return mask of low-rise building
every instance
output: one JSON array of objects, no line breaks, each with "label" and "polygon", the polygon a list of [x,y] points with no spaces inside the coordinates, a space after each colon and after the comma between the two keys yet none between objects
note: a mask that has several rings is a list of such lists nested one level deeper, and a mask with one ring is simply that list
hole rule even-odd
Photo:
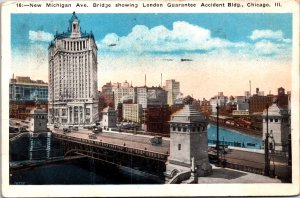
[{"label": "low-rise building", "polygon": [[143,127],[146,132],[151,132],[165,134],[169,134],[169,126],[168,121],[170,121],[171,110],[170,109],[168,105],[163,105],[165,106],[147,106],[149,107],[143,109],[142,121]]},{"label": "low-rise building", "polygon": [[224,92],[218,92],[218,95],[211,98],[210,101],[211,108],[212,114],[216,114],[217,112],[217,108],[216,110],[217,104],[220,106],[225,106],[228,100],[228,97],[224,96],[223,93]]},{"label": "low-rise building", "polygon": [[164,90],[160,87],[148,87],[144,86],[142,87],[136,87],[137,97],[137,104],[141,104],[142,106],[142,108],[146,108],[150,105],[151,106],[158,105],[156,106],[167,105],[167,91]]},{"label": "low-rise building", "polygon": [[267,105],[273,104],[272,103],[272,99],[273,101],[272,97],[263,96],[257,95],[253,95],[249,100],[249,109],[250,113],[256,113],[263,112]]},{"label": "low-rise building", "polygon": [[136,88],[135,88],[126,81],[125,81],[122,86],[114,87],[113,86],[112,90],[114,94],[114,99],[115,109],[117,108],[117,104],[121,103],[122,105],[124,102],[125,101],[131,101],[131,103],[136,103]]},{"label": "low-rise building", "polygon": [[122,106],[123,116],[123,120],[126,121],[138,123],[141,123],[142,113],[142,105],[138,104],[123,104]]},{"label": "low-rise building", "polygon": [[33,80],[29,77],[27,77],[17,76],[15,79],[14,77],[10,80],[9,87],[9,114],[10,118],[15,118],[25,120],[25,119],[29,119],[31,110],[34,109],[35,105],[35,101],[38,100],[40,104],[41,108],[45,108],[48,109],[48,84],[44,82],[41,80]]},{"label": "low-rise building", "polygon": [[41,101],[47,101],[48,99],[48,84],[44,82],[41,80],[32,80],[28,77],[17,76],[15,79],[14,77],[10,80],[9,87],[9,99],[12,101],[33,101],[37,98]]},{"label": "low-rise building", "polygon": [[117,120],[117,111],[113,108],[109,106],[107,106],[107,107],[103,109],[101,113],[102,113],[102,125],[104,129],[115,128],[116,128]]}]

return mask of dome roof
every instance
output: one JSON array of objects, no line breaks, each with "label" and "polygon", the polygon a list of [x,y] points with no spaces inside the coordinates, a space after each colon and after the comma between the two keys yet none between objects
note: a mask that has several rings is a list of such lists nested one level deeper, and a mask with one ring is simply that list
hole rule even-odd
[{"label": "dome roof", "polygon": [[178,111],[171,115],[171,123],[184,123],[201,122],[206,122],[206,119],[203,114],[198,111],[193,105],[185,105],[182,109]]}]

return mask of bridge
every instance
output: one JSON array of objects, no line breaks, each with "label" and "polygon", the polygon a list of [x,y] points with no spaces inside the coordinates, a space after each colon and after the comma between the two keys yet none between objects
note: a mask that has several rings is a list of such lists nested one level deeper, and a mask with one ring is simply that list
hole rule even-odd
[{"label": "bridge", "polygon": [[[63,129],[57,129],[52,131],[52,135],[57,139],[61,140],[65,155],[65,157],[69,157],[75,155],[85,156],[102,161],[113,164],[128,167],[158,176],[162,178],[166,168],[165,164],[169,155],[170,138],[162,138],[162,145],[152,145],[150,141],[154,136],[121,132],[114,132],[112,131],[95,134],[96,139],[90,139],[88,135],[92,132],[86,129],[82,129],[78,131],[73,131],[70,133],[63,133]],[[231,147],[228,153],[221,155],[222,158],[226,160],[225,167],[260,174],[264,174],[264,153],[260,152],[250,152],[249,149],[239,149]],[[286,166],[286,157],[275,157],[275,160],[273,157],[273,167],[275,169],[277,175],[286,178],[290,175],[290,166]],[[210,147],[209,152],[209,156],[212,160],[216,153],[214,149]]]},{"label": "bridge", "polygon": [[169,154],[169,140],[163,137],[161,145],[153,145],[150,141],[153,136],[143,135],[139,135],[116,132],[103,132],[91,136],[90,137],[91,131],[85,129],[81,129],[78,131],[73,131],[70,133],[64,133],[62,129],[56,129],[52,131],[53,137],[60,140],[66,157],[74,155],[80,155],[85,156],[102,161],[120,166],[125,166],[162,177],[165,170],[165,163]]}]

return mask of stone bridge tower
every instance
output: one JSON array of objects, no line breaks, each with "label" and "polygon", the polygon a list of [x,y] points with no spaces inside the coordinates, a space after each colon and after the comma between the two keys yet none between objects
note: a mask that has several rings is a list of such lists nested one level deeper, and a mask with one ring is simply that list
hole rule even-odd
[{"label": "stone bridge tower", "polygon": [[289,125],[289,117],[288,110],[279,108],[277,104],[273,103],[268,109],[268,121],[267,118],[267,110],[265,109],[263,113],[263,134],[262,139],[265,140],[267,131],[267,121],[268,123],[268,132],[270,137],[269,140],[270,145],[269,149],[273,149],[276,151],[280,151],[287,152],[288,148],[288,137],[291,133]]},{"label": "stone bridge tower", "polygon": [[191,105],[187,103],[182,109],[171,115],[170,128],[170,155],[167,162],[166,167],[166,171],[165,175],[167,180],[173,178],[177,174],[182,172],[191,171],[192,163],[192,158],[194,158],[194,164],[196,168],[196,172],[195,176],[205,176],[210,174],[212,170],[210,163],[209,165],[208,154],[207,131],[207,127],[208,123],[203,115],[199,112]]}]

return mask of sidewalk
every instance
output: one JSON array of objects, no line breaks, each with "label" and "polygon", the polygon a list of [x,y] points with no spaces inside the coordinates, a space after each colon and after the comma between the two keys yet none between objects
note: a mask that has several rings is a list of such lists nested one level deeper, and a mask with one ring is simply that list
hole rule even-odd
[{"label": "sidewalk", "polygon": [[280,179],[276,179],[268,177],[261,175],[251,173],[225,168],[216,167],[213,165],[213,174],[206,177],[199,177],[198,180],[198,184],[205,183],[205,184],[212,183],[252,183],[250,184],[257,183],[281,183]]}]

